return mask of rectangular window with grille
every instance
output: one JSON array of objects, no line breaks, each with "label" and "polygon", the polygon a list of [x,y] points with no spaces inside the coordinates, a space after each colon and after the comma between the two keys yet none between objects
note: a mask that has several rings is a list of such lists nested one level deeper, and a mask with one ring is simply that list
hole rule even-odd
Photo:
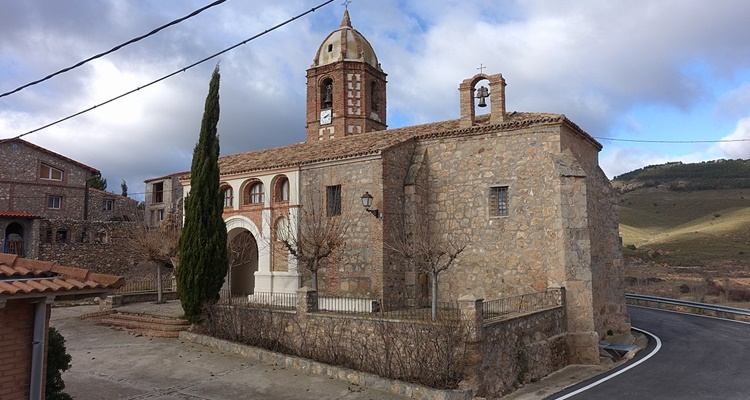
[{"label": "rectangular window with grille", "polygon": [[502,216],[507,216],[509,211],[508,186],[498,186],[496,187],[491,187],[489,197],[489,213],[491,217]]},{"label": "rectangular window with grille", "polygon": [[328,217],[341,215],[341,185],[336,185],[332,186],[326,186],[326,199],[327,215]]}]

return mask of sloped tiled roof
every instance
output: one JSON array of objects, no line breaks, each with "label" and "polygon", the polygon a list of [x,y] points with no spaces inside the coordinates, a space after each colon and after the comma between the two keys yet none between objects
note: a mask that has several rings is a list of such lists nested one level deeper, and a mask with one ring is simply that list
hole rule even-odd
[{"label": "sloped tiled roof", "polygon": [[22,258],[15,255],[0,253],[0,300],[18,298],[39,297],[47,295],[53,295],[57,297],[82,294],[95,295],[102,294],[121,287],[124,283],[124,277],[94,273],[84,269],[62,266],[54,262],[44,261]]},{"label": "sloped tiled roof", "polygon": [[43,218],[42,216],[21,211],[0,211],[0,218],[17,218],[34,219],[38,219]]},{"label": "sloped tiled roof", "polygon": [[[479,134],[502,131],[510,131],[537,124],[563,123],[568,125],[586,139],[601,148],[599,143],[562,114],[540,113],[524,113],[514,112],[506,115],[505,120],[502,124],[489,125],[489,115],[481,115],[476,117],[474,126],[467,128],[460,128],[460,119],[450,120],[389,130],[372,132],[331,140],[306,142],[285,146],[224,156],[219,159],[219,166],[222,176],[262,170],[295,167],[329,161],[339,160],[381,153],[382,151],[411,139],[428,139]],[[182,178],[189,179],[189,175]]]}]

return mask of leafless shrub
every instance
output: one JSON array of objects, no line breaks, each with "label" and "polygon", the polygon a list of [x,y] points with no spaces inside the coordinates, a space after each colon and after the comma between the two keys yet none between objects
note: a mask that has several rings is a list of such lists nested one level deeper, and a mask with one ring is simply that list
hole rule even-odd
[{"label": "leafless shrub", "polygon": [[261,308],[214,305],[207,307],[203,320],[197,328],[198,332],[215,337],[314,360],[328,364],[350,368],[383,376],[442,389],[455,389],[462,378],[465,352],[463,329],[458,321],[403,321],[310,315],[303,320],[291,313]]}]

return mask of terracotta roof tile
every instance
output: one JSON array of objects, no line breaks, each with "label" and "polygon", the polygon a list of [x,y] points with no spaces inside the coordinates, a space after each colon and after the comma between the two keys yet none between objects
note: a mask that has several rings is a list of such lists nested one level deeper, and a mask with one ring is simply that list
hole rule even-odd
[{"label": "terracotta roof tile", "polygon": [[104,293],[121,287],[124,283],[124,279],[118,276],[93,273],[84,269],[58,265],[53,262],[44,261],[21,258],[10,254],[0,254],[0,297],[11,298],[22,295],[26,296],[51,292],[57,295],[68,295],[82,292],[89,293]]},{"label": "terracotta roof tile", "polygon": [[11,218],[17,218],[38,219],[43,218],[42,216],[21,211],[0,211],[0,217]]}]

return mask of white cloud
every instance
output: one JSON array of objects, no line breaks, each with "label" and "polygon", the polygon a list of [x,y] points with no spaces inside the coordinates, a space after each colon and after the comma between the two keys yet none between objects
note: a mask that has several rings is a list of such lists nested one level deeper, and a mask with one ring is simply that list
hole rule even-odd
[{"label": "white cloud", "polygon": [[735,159],[738,158],[750,158],[750,117],[746,117],[739,120],[734,131],[729,135],[721,139],[724,140],[745,140],[747,141],[729,142],[720,143],[719,148],[723,151],[727,158]]},{"label": "white cloud", "polygon": [[[405,116],[404,124],[458,118],[458,84],[485,64],[487,74],[502,73],[507,81],[508,110],[564,113],[593,136],[611,136],[613,132],[632,132],[633,123],[649,137],[658,137],[661,132],[645,132],[649,125],[626,116],[633,107],[656,104],[689,112],[699,104],[715,107],[717,118],[742,118],[750,102],[750,88],[737,77],[750,71],[750,25],[743,20],[750,14],[750,1],[724,0],[721,7],[699,0],[672,1],[654,0],[642,4],[624,0],[563,2],[552,0],[493,2],[467,0],[359,1],[350,4],[353,25],[370,40],[388,77],[388,115]],[[0,137],[13,136],[137,87],[255,34],[318,3],[303,0],[283,1],[260,0],[251,2],[227,2],[104,59],[0,100]],[[113,185],[126,178],[133,193],[145,178],[187,169],[198,131],[210,74],[215,60],[88,114],[30,136],[29,140],[101,169]],[[288,144],[304,140],[305,74],[322,39],[339,25],[342,8],[331,5],[220,57],[222,73],[220,134],[223,154]],[[30,0],[4,3],[0,19],[0,91],[38,78],[147,31],[205,5],[197,0],[174,3],[95,2]],[[601,165],[610,176],[656,162],[730,154],[750,155],[743,144],[704,149],[624,148],[617,143],[606,143]],[[714,104],[713,83],[735,88]],[[695,75],[690,65],[704,65],[707,75]]]}]

